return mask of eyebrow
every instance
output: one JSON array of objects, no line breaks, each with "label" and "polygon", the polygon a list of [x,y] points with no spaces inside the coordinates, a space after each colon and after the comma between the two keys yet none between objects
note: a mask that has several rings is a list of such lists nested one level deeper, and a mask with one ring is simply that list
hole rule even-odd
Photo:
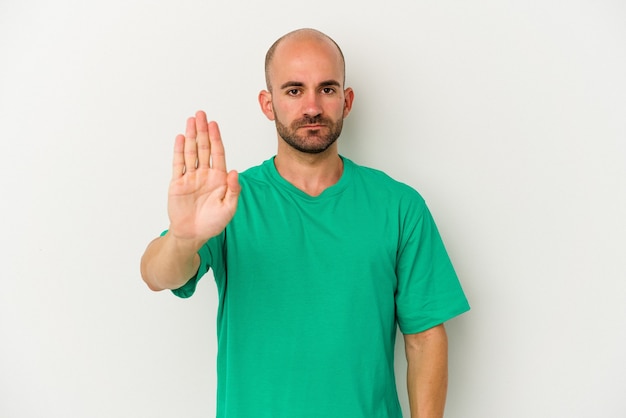
[{"label": "eyebrow", "polygon": [[[280,87],[280,89],[284,89],[290,87],[303,87],[304,83],[296,81],[289,81],[285,83],[283,83]],[[341,87],[341,85],[338,81],[334,80],[327,80],[320,83],[319,82],[319,87],[333,86],[340,87]]]}]

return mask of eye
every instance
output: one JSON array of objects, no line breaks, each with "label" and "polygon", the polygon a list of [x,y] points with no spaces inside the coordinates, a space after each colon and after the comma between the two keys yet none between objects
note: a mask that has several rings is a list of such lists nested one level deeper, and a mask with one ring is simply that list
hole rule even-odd
[{"label": "eye", "polygon": [[326,94],[331,94],[335,92],[335,89],[331,87],[324,87],[322,90],[323,93]]},{"label": "eye", "polygon": [[290,96],[296,96],[300,94],[300,90],[298,89],[290,89],[286,91],[286,94]]}]

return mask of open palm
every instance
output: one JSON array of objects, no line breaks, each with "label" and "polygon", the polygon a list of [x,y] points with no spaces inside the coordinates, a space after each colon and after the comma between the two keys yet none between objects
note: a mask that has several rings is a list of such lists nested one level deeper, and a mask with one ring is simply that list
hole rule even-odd
[{"label": "open palm", "polygon": [[180,239],[195,241],[201,244],[222,231],[233,217],[236,209],[240,188],[236,171],[227,172],[224,148],[218,126],[215,122],[208,123],[205,112],[199,110],[195,116],[188,118],[185,135],[178,135],[175,141],[172,176],[168,196],[168,212],[170,220],[169,232]]}]

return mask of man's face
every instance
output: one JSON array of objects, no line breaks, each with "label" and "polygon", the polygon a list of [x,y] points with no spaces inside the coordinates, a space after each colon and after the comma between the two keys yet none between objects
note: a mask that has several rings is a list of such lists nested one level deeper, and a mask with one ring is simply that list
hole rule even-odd
[{"label": "man's face", "polygon": [[328,41],[316,39],[293,39],[284,41],[277,49],[270,68],[271,92],[267,103],[262,106],[266,115],[275,122],[278,134],[289,146],[301,152],[314,154],[323,152],[333,145],[341,133],[344,119],[349,112],[352,98],[352,90],[343,90],[343,63],[336,48]]}]

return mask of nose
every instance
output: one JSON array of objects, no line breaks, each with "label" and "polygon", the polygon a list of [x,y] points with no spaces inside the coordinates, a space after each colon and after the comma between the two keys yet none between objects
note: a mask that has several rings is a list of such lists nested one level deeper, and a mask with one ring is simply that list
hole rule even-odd
[{"label": "nose", "polygon": [[304,95],[303,100],[303,112],[304,116],[311,117],[315,117],[321,115],[323,111],[321,104],[319,95],[315,92],[311,91]]}]

